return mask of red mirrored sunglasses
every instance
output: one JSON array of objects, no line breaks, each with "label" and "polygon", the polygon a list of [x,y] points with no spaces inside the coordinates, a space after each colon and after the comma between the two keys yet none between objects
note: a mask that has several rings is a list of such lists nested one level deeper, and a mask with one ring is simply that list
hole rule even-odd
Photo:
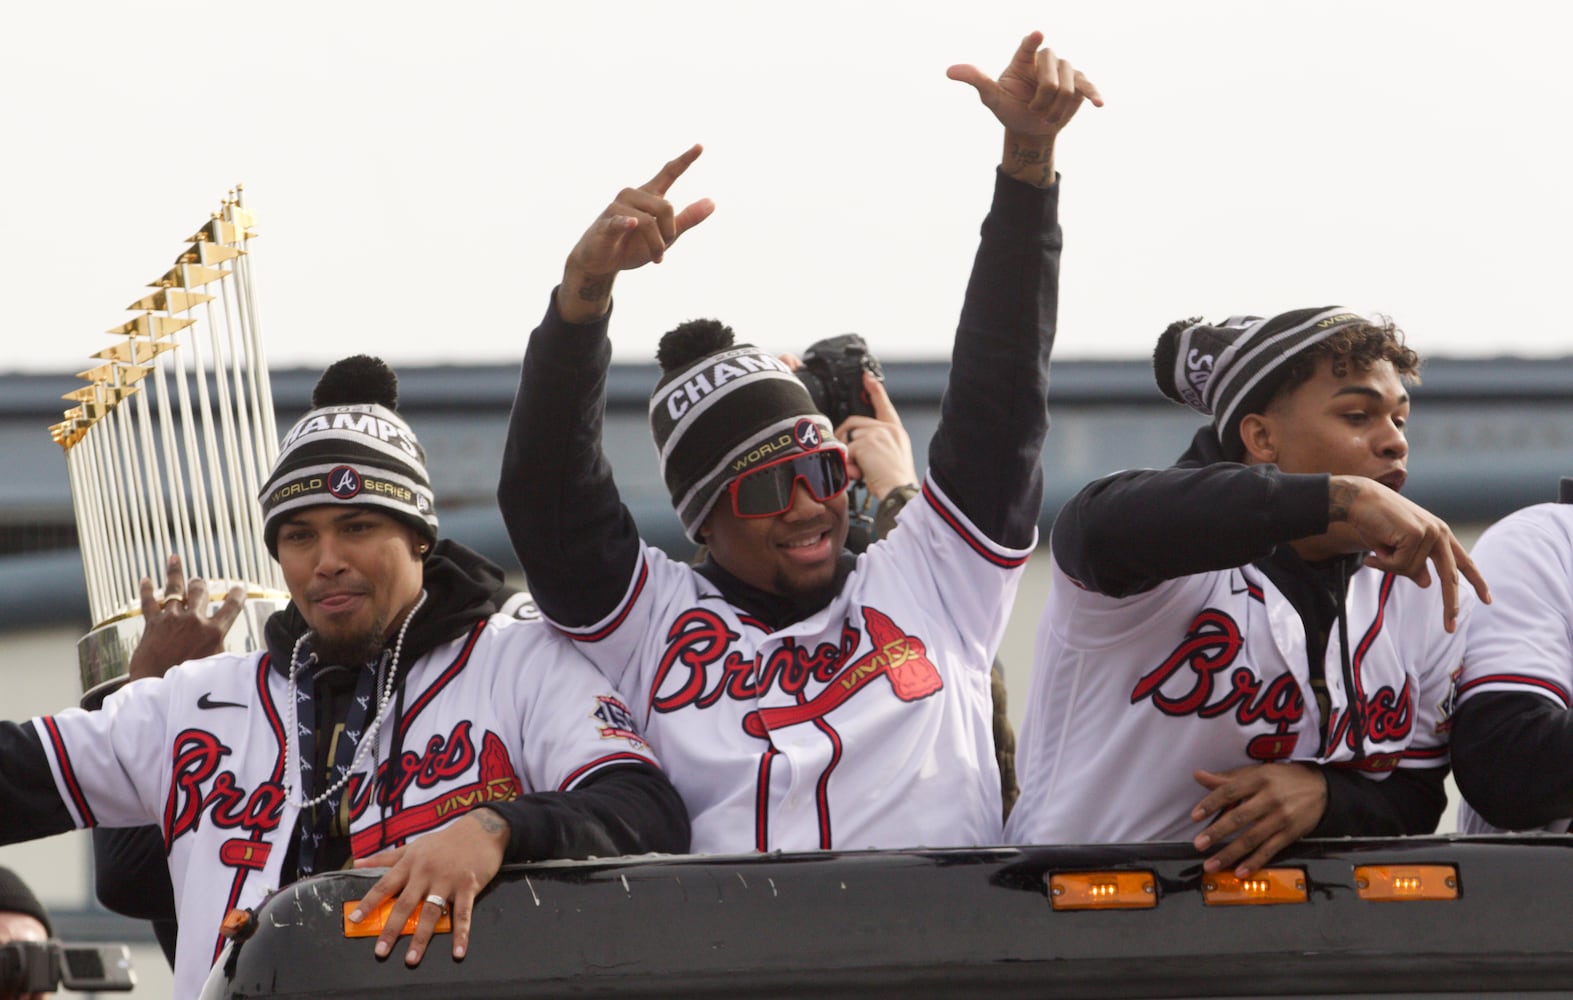
[{"label": "red mirrored sunglasses", "polygon": [[797,483],[801,482],[815,500],[824,503],[846,491],[848,479],[843,450],[836,448],[824,448],[777,459],[746,472],[729,483],[727,488],[734,514],[741,518],[757,518],[777,515],[790,508]]}]

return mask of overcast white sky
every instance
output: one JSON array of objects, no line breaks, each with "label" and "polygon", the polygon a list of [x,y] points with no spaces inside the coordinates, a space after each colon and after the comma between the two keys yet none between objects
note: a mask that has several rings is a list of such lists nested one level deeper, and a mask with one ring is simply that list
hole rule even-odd
[{"label": "overcast white sky", "polygon": [[1060,140],[1065,255],[1058,357],[1143,356],[1169,320],[1337,303],[1392,314],[1424,354],[1573,354],[1560,307],[1573,213],[1568,181],[1573,80],[1564,51],[1573,8],[1549,2],[995,2],[448,2],[55,2],[6,4],[0,22],[0,133],[4,138],[0,262],[11,325],[1,369],[76,372],[237,180],[260,218],[255,263],[270,363],[315,365],[364,349],[397,363],[513,361],[538,317],[572,242],[611,197],[696,140],[708,149],[673,198],[714,197],[719,210],[665,261],[621,279],[613,335],[620,360],[649,360],[659,333],[687,317],[714,314],[769,349],[799,348],[825,334],[858,330],[886,357],[932,357],[946,352],[998,153],[998,125],[945,67],[971,61],[996,74],[1026,31],[1036,28],[1101,87],[1108,106],[1085,109]]}]

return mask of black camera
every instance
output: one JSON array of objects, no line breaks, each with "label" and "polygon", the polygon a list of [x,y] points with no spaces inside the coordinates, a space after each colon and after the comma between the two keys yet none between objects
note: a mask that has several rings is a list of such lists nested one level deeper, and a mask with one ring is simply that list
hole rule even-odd
[{"label": "black camera", "polygon": [[863,386],[863,372],[868,371],[883,382],[883,369],[878,359],[871,353],[865,340],[859,334],[845,334],[820,340],[809,346],[801,357],[802,367],[795,373],[805,386],[816,407],[830,419],[833,427],[838,427],[852,414],[873,416],[872,404]]},{"label": "black camera", "polygon": [[75,945],[52,941],[16,941],[0,944],[0,996],[19,995],[52,991],[63,988],[80,991],[126,992],[134,988],[136,980],[129,951],[125,945]]}]

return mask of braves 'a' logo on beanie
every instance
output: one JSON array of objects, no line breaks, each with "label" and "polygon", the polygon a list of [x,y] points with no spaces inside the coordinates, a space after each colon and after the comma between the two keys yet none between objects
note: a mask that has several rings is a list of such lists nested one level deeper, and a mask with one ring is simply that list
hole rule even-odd
[{"label": "braves 'a' logo on beanie", "polygon": [[338,466],[329,473],[328,492],[337,499],[344,500],[352,498],[360,493],[362,488],[362,480],[359,474],[352,468],[348,466]]},{"label": "braves 'a' logo on beanie", "polygon": [[817,423],[810,417],[798,420],[793,430],[793,437],[799,447],[805,450],[815,450],[822,444],[823,438],[821,430]]}]

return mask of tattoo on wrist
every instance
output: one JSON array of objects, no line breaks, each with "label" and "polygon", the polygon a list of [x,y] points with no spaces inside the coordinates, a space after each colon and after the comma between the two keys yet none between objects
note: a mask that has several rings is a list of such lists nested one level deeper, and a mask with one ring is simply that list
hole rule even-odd
[{"label": "tattoo on wrist", "polygon": [[1333,479],[1330,483],[1329,502],[1329,522],[1337,522],[1347,520],[1351,506],[1360,492],[1358,485]]},{"label": "tattoo on wrist", "polygon": [[611,277],[588,279],[579,285],[577,292],[577,296],[581,301],[596,302],[603,300],[608,296],[612,283]]},{"label": "tattoo on wrist", "polygon": [[1019,143],[1013,143],[1009,151],[1009,155],[1014,166],[1019,169],[1030,166],[1049,164],[1052,160],[1052,147],[1036,146],[1025,146]]},{"label": "tattoo on wrist", "polygon": [[510,833],[509,824],[493,810],[485,808],[476,808],[472,814],[485,832],[491,834]]}]

